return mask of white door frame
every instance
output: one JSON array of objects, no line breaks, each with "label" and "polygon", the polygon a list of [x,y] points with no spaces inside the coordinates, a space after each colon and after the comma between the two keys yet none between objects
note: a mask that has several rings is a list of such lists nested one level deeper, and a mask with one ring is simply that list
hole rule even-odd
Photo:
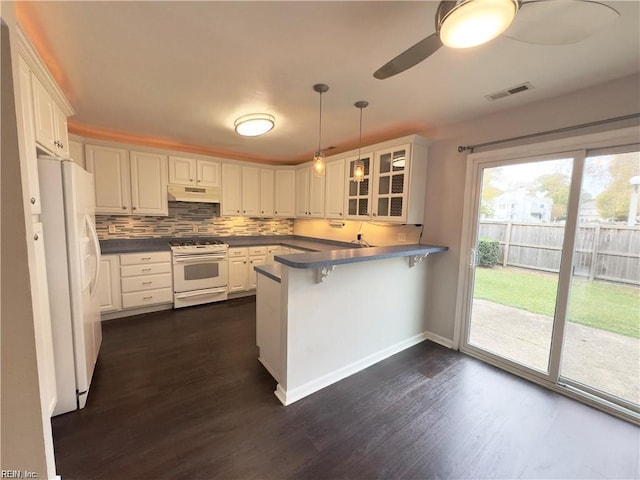
[{"label": "white door frame", "polygon": [[[517,375],[602,409],[636,423],[640,423],[640,417],[614,404],[608,404],[600,399],[578,390],[558,383],[561,350],[571,276],[572,261],[577,224],[575,220],[578,214],[582,174],[587,150],[640,143],[640,129],[635,127],[620,129],[501,149],[469,154],[467,159],[462,233],[461,237],[453,347]],[[563,252],[569,253],[565,261],[564,254],[560,272],[557,307],[559,316],[553,327],[550,363],[550,370],[548,374],[540,374],[501,357],[469,347],[465,343],[471,309],[473,271],[470,267],[471,251],[475,245],[476,236],[475,225],[479,204],[480,172],[484,167],[513,163],[516,159],[524,161],[552,156],[558,158],[563,154],[571,155],[575,159],[573,170],[567,222],[563,244]]]}]

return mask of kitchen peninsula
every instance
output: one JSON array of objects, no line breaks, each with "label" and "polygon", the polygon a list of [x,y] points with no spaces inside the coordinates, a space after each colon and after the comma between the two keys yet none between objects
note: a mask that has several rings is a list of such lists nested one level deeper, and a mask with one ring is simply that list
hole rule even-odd
[{"label": "kitchen peninsula", "polygon": [[275,257],[276,263],[270,266],[257,266],[257,344],[259,348],[259,360],[278,382],[275,394],[285,406],[298,400],[426,339],[425,310],[426,305],[427,255],[445,251],[448,247],[415,244],[280,255]]}]

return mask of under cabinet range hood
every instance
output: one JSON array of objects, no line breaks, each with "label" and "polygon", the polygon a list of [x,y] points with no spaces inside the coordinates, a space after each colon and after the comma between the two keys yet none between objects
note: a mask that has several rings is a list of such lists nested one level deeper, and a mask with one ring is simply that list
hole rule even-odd
[{"label": "under cabinet range hood", "polygon": [[188,202],[211,203],[220,203],[221,199],[221,189],[218,187],[195,187],[179,185],[168,185],[168,200],[175,202]]}]

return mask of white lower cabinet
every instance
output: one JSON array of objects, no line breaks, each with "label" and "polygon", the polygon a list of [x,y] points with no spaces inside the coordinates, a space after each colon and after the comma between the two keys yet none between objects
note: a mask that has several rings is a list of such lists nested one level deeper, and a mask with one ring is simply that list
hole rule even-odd
[{"label": "white lower cabinet", "polygon": [[166,307],[173,304],[173,278],[170,252],[143,252],[127,254],[102,256],[99,290],[101,313],[108,314],[107,318],[116,318],[134,314],[147,307],[160,306]]},{"label": "white lower cabinet", "polygon": [[249,247],[249,270],[248,274],[249,278],[249,290],[256,290],[257,274],[254,268],[256,266],[264,265],[267,263],[268,249],[266,246],[262,246],[258,247]]},{"label": "white lower cabinet", "polygon": [[55,371],[54,350],[48,289],[48,283],[42,223],[35,223],[33,226],[36,270],[35,274],[37,278],[37,289],[34,293],[34,331],[36,339],[36,350],[40,387],[42,391],[42,398],[45,403],[44,407],[49,415],[53,414],[57,401],[57,391]]},{"label": "white lower cabinet", "polygon": [[228,274],[228,289],[229,293],[240,292],[246,291],[248,288],[248,248],[230,248],[228,252],[228,259],[229,263]]},{"label": "white lower cabinet", "polygon": [[143,253],[120,255],[121,271],[122,303],[123,309],[173,302],[172,273],[167,273],[154,273],[154,264],[156,269],[167,269],[171,272],[171,252],[147,252]]},{"label": "white lower cabinet", "polygon": [[100,273],[98,284],[98,289],[100,305],[100,312],[105,313],[117,311],[121,310],[122,307],[120,281],[120,262],[119,255],[105,255],[101,256]]},{"label": "white lower cabinet", "polygon": [[257,275],[254,269],[255,266],[264,265],[269,263],[269,257],[272,261],[277,248],[279,254],[279,246],[252,246],[254,247],[230,248],[228,253],[229,269],[229,279],[228,283],[229,293],[245,292],[254,290],[256,289]]}]

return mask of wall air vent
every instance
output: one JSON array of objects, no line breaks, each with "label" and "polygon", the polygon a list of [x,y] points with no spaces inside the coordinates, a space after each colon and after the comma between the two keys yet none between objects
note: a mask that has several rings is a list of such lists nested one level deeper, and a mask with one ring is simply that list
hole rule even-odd
[{"label": "wall air vent", "polygon": [[529,82],[525,82],[525,83],[484,96],[490,101],[493,101],[513,95],[529,90],[534,89],[533,85]]}]

